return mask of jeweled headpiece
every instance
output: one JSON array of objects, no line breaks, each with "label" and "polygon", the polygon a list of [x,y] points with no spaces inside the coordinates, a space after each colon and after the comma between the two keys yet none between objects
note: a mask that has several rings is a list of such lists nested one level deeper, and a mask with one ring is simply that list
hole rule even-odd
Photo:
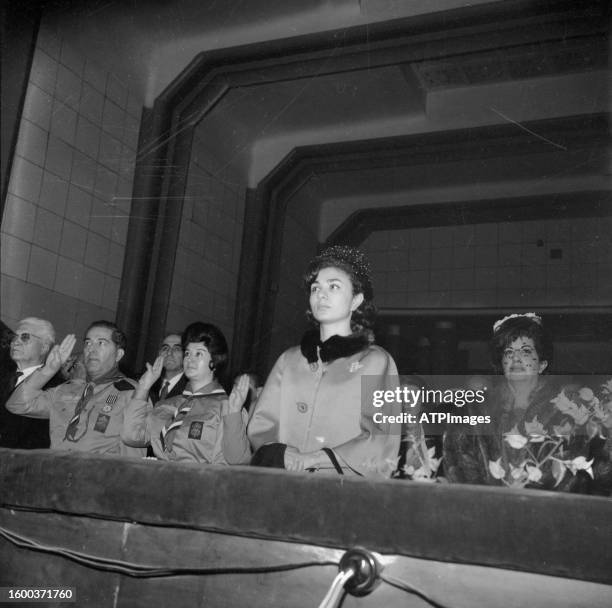
[{"label": "jeweled headpiece", "polygon": [[305,279],[307,283],[311,281],[310,277],[321,269],[327,267],[333,267],[338,266],[354,276],[363,291],[364,296],[367,300],[372,299],[373,295],[370,264],[362,251],[354,247],[345,245],[335,245],[327,248],[322,251],[310,261],[306,273]]},{"label": "jeweled headpiece", "polygon": [[516,318],[527,318],[541,326],[542,324],[542,320],[540,316],[532,312],[527,313],[517,313],[509,315],[495,322],[493,326],[493,332],[496,333],[506,321]]}]

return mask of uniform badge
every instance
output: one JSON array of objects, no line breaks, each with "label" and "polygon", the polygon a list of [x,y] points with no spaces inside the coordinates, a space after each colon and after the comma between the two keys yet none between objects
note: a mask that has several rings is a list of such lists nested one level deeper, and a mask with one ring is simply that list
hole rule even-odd
[{"label": "uniform badge", "polygon": [[306,403],[302,402],[297,402],[297,406],[298,412],[302,413],[306,413],[308,409],[308,405]]},{"label": "uniform badge", "polygon": [[94,431],[104,433],[106,430],[110,420],[110,416],[100,413],[97,418],[94,427]]},{"label": "uniform badge", "polygon": [[113,393],[108,396],[106,400],[106,403],[112,405],[116,403],[118,398],[118,393]]},{"label": "uniform badge", "polygon": [[201,439],[203,430],[203,422],[199,421],[193,421],[190,425],[188,434],[188,438],[197,440]]},{"label": "uniform badge", "polygon": [[353,373],[363,367],[363,365],[357,361],[355,361],[351,363],[349,370],[350,373]]},{"label": "uniform badge", "polygon": [[101,411],[105,413],[108,413],[112,411],[112,405],[111,405],[108,404],[103,406]]}]

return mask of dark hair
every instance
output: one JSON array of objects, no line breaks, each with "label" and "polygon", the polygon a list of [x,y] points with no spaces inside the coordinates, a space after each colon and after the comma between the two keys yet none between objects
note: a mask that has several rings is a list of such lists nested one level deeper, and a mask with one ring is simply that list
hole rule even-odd
[{"label": "dark hair", "polygon": [[[346,273],[350,278],[354,295],[363,294],[363,301],[357,309],[352,313],[351,322],[351,330],[355,333],[372,330],[376,313],[376,308],[373,302],[374,295],[370,275],[370,266],[363,252],[353,247],[344,245],[337,245],[326,248],[310,261],[303,279],[304,286],[308,294],[320,270],[327,268],[338,268]],[[316,324],[310,309],[307,313],[308,319]]]},{"label": "dark hair", "polygon": [[92,322],[86,330],[85,335],[92,329],[96,327],[102,327],[111,330],[111,338],[114,344],[119,348],[125,351],[127,348],[127,339],[124,333],[119,328],[115,323],[109,321],[103,320]]},{"label": "dark hair", "polygon": [[517,316],[506,320],[500,325],[494,333],[489,345],[491,361],[496,371],[501,374],[502,366],[503,351],[514,341],[519,338],[523,337],[532,339],[537,353],[540,360],[548,362],[547,371],[550,367],[553,359],[553,346],[552,341],[540,322],[526,316]]},{"label": "dark hair", "polygon": [[214,373],[215,378],[220,379],[227,365],[228,359],[228,348],[226,340],[221,330],[214,325],[209,323],[199,322],[194,322],[187,327],[182,334],[181,341],[184,351],[189,343],[204,343],[211,356],[211,361],[210,366]]}]

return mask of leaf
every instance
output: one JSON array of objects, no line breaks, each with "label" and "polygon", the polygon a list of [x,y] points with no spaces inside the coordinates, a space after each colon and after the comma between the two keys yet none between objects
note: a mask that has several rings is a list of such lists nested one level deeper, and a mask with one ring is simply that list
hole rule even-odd
[{"label": "leaf", "polygon": [[586,425],[586,429],[589,440],[590,440],[597,436],[603,437],[601,430],[601,425],[593,420],[589,420]]},{"label": "leaf", "polygon": [[562,461],[557,460],[553,460],[551,468],[552,473],[555,480],[555,484],[554,487],[556,487],[560,484],[564,477],[566,471],[566,467]]},{"label": "leaf", "polygon": [[555,436],[564,438],[569,439],[573,429],[573,425],[567,420],[561,425],[553,425],[553,432]]},{"label": "leaf", "polygon": [[544,427],[538,419],[536,415],[531,422],[525,422],[524,426],[526,433],[530,436],[534,435],[535,436],[540,436],[544,437],[546,435],[546,431]]},{"label": "leaf", "polygon": [[575,403],[569,399],[563,390],[554,398],[550,401],[557,407],[557,409],[563,413],[568,413],[573,410],[577,407]]}]

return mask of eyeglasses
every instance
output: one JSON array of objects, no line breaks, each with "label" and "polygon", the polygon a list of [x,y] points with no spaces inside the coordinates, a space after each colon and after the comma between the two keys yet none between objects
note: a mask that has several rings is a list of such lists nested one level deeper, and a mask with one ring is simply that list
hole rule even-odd
[{"label": "eyeglasses", "polygon": [[513,358],[516,353],[521,358],[532,358],[536,353],[535,349],[528,346],[524,346],[518,349],[508,348],[503,351],[503,359],[509,360]]},{"label": "eyeglasses", "polygon": [[27,332],[23,332],[23,333],[13,335],[11,339],[11,342],[15,342],[18,338],[23,344],[25,344],[29,343],[32,338],[35,338],[39,340],[43,339],[39,336]]},{"label": "eyeglasses", "polygon": [[163,345],[160,349],[160,354],[161,352],[164,356],[172,352],[174,354],[183,352],[183,349],[181,345]]}]

